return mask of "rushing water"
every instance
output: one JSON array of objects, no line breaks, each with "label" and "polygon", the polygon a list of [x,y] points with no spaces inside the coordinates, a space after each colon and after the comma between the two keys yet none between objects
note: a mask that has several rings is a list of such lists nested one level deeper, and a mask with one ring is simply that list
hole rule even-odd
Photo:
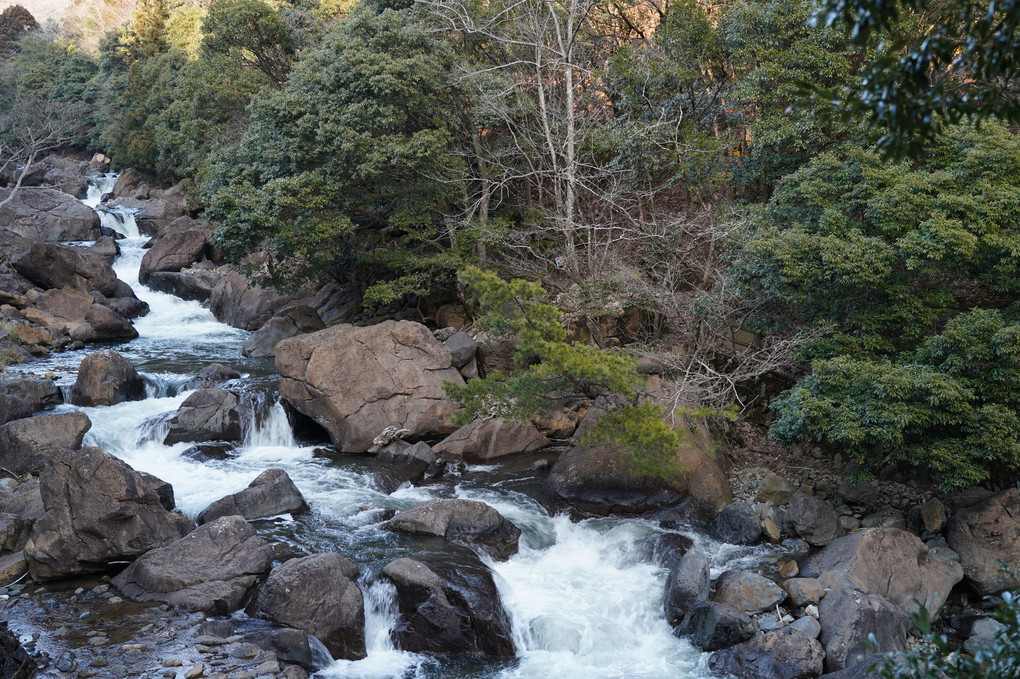
[{"label": "rushing water", "polygon": [[[371,459],[349,455],[318,455],[315,448],[296,443],[282,408],[278,404],[249,426],[232,459],[199,463],[181,455],[191,444],[162,445],[166,422],[159,417],[175,410],[185,398],[179,386],[209,362],[221,362],[242,372],[241,385],[273,395],[272,362],[244,359],[239,352],[248,333],[220,324],[202,305],[153,291],[137,283],[142,242],[130,211],[105,212],[104,222],[125,235],[114,269],[152,309],[148,315],[134,321],[140,337],[115,347],[148,379],[149,399],[106,407],[81,408],[94,422],[85,443],[100,446],[133,466],[172,483],[179,508],[192,517],[214,500],[243,488],[265,468],[283,467],[314,509],[310,515],[259,521],[260,529],[297,553],[330,550],[342,553],[360,566],[365,594],[367,658],[360,661],[338,661],[318,675],[331,678],[450,677],[664,678],[675,679],[709,677],[704,655],[672,634],[661,609],[666,570],[648,560],[646,545],[663,529],[640,519],[595,519],[574,523],[564,516],[553,516],[535,499],[543,472],[529,471],[522,463],[471,468],[459,479],[434,486],[402,488],[387,496],[373,482]],[[414,541],[380,530],[378,523],[382,510],[407,508],[424,499],[450,495],[486,501],[523,530],[519,554],[500,564],[486,559],[511,619],[519,657],[512,661],[439,660],[397,650],[388,635],[397,617],[393,587],[376,577],[386,563],[401,556],[415,557]],[[55,371],[63,384],[70,384],[84,352],[70,352],[31,365],[36,372]],[[715,544],[701,536],[693,536],[712,557],[715,569],[735,560],[755,558],[755,550]],[[109,175],[90,190],[86,202],[103,213],[100,201],[115,179]]]}]

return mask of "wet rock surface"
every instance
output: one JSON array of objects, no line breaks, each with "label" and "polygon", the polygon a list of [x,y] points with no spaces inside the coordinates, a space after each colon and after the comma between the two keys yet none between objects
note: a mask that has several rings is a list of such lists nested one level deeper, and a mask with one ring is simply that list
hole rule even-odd
[{"label": "wet rock surface", "polygon": [[294,514],[307,511],[308,505],[298,489],[284,470],[276,468],[261,473],[246,489],[217,501],[201,512],[196,521],[201,524],[227,516],[238,515],[248,520],[276,516],[282,514]]},{"label": "wet rock surface", "polygon": [[400,512],[384,525],[386,529],[400,533],[438,536],[450,541],[476,546],[497,560],[504,560],[517,553],[520,530],[491,507],[479,501],[452,499],[428,500],[408,510]]}]

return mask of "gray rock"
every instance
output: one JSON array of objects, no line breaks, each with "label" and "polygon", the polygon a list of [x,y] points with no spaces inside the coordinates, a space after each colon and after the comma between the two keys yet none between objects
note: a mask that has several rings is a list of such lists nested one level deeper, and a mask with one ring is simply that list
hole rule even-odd
[{"label": "gray rock", "polygon": [[534,425],[501,418],[493,418],[481,420],[475,420],[459,428],[434,447],[434,452],[438,454],[461,455],[467,462],[482,463],[510,455],[533,452],[549,445],[549,440],[536,429]]},{"label": "gray rock", "polygon": [[930,555],[928,548],[915,535],[893,528],[872,528],[840,538],[801,563],[801,574],[806,577],[815,577],[823,587],[830,589],[845,587],[856,589],[866,594],[879,594],[889,599],[907,611],[916,609],[915,597],[931,611],[939,610],[954,586],[962,579],[963,573],[959,564]]},{"label": "gray rock", "polygon": [[164,445],[170,445],[180,442],[236,441],[241,439],[242,433],[238,398],[234,393],[216,388],[206,388],[197,391],[186,398],[175,415],[169,420],[169,429],[164,439]]},{"label": "gray rock", "polygon": [[113,296],[117,287],[117,277],[109,263],[102,257],[80,248],[52,243],[37,243],[32,244],[29,250],[11,259],[11,265],[18,273],[45,289],[71,289],[87,293],[95,290],[106,296]]},{"label": "gray rock", "polygon": [[291,628],[256,630],[245,633],[244,638],[248,641],[256,644],[264,650],[274,653],[281,662],[292,663],[309,672],[315,672],[324,669],[333,663],[333,658],[320,640],[304,631]]},{"label": "gray rock", "polygon": [[463,367],[469,363],[475,357],[477,350],[477,344],[466,332],[458,331],[445,340],[444,345],[451,354],[453,365],[458,369]]},{"label": "gray rock", "polygon": [[272,289],[253,285],[242,275],[236,272],[231,272],[222,277],[210,294],[209,301],[210,309],[218,320],[234,327],[252,331],[256,330],[286,306],[305,301],[309,296],[305,290],[292,294],[282,294]]},{"label": "gray rock", "polygon": [[964,645],[964,650],[973,655],[980,651],[985,651],[990,650],[995,636],[1007,627],[996,620],[986,617],[981,617],[973,622],[970,627],[970,633]]},{"label": "gray rock", "polygon": [[46,580],[106,570],[110,562],[128,560],[177,540],[188,533],[194,525],[190,519],[169,511],[173,506],[169,485],[150,475],[135,471],[122,461],[96,448],[84,448],[79,451],[65,451],[57,454],[48,461],[41,474],[41,493],[46,512],[34,525],[24,552],[34,580]]},{"label": "gray rock", "polygon": [[254,606],[254,612],[276,623],[307,631],[322,641],[335,658],[357,660],[365,657],[365,619],[363,595],[357,583],[358,569],[340,554],[324,553],[291,560],[273,569],[265,583],[259,590]]},{"label": "gray rock", "polygon": [[85,414],[79,411],[49,415],[44,415],[12,421],[0,426],[0,465],[16,475],[35,474],[40,473],[49,459],[63,450],[70,449],[75,450],[81,447],[85,433],[91,428],[91,422]]},{"label": "gray rock", "polygon": [[77,378],[71,390],[71,402],[76,405],[87,406],[112,405],[126,401],[141,400],[146,397],[144,381],[130,362],[114,350],[109,349],[101,352],[90,354],[84,358],[79,366]]},{"label": "gray rock", "polygon": [[816,619],[810,616],[804,616],[794,621],[790,626],[806,634],[812,638],[817,639],[821,632],[821,625]]},{"label": "gray rock", "polygon": [[792,607],[799,608],[813,604],[818,604],[825,594],[825,589],[817,579],[800,577],[787,579],[783,584],[783,588],[787,593],[789,597],[789,602]]},{"label": "gray rock", "polygon": [[[25,187],[19,190],[12,201],[0,208],[0,224],[4,224],[4,229],[16,235],[36,241],[54,242],[73,240],[94,240],[100,236],[100,220],[95,212],[73,196],[54,189]],[[8,197],[11,189],[0,189],[0,202]]]},{"label": "gray rock", "polygon": [[761,539],[762,535],[761,523],[751,506],[745,502],[735,502],[723,508],[723,509],[706,527],[707,532],[714,538],[723,542],[740,545],[753,545]]},{"label": "gray rock", "polygon": [[386,446],[377,456],[376,461],[384,469],[376,474],[377,483],[384,492],[391,493],[405,483],[417,484],[422,481],[428,469],[436,464],[436,455],[430,446],[424,442],[420,442],[410,445],[398,440]]},{"label": "gray rock", "polygon": [[141,261],[139,271],[139,281],[143,284],[147,283],[151,274],[155,272],[177,272],[203,259],[207,249],[211,247],[208,241],[208,233],[211,228],[210,224],[187,218],[175,220],[148,242],[149,247]]},{"label": "gray rock", "polygon": [[241,376],[237,371],[218,363],[213,363],[203,368],[193,377],[182,386],[183,391],[215,387],[229,380],[237,379]]},{"label": "gray rock", "polygon": [[307,511],[308,506],[300,492],[285,471],[277,467],[261,473],[246,489],[218,500],[200,513],[196,522],[203,524],[225,516],[239,515],[248,520],[276,516],[282,514],[295,514]]},{"label": "gray rock", "polygon": [[732,675],[738,679],[814,679],[822,673],[824,652],[822,644],[803,633],[788,626],[772,632],[757,636],[741,644],[714,653],[709,661],[709,667],[715,672]]},{"label": "gray rock", "polygon": [[269,571],[272,559],[272,549],[241,516],[229,516],[201,526],[176,542],[144,554],[110,582],[127,597],[136,601],[163,602],[212,615],[226,615],[240,608],[244,599],[259,577]]},{"label": "gray rock", "polygon": [[826,649],[825,668],[831,672],[845,669],[858,663],[875,652],[864,645],[873,633],[878,644],[878,652],[883,653],[905,649],[907,631],[911,625],[909,618],[899,606],[879,594],[870,595],[845,588],[831,590],[819,604],[819,620],[822,629],[821,640]]},{"label": "gray rock", "polygon": [[708,558],[697,549],[689,549],[670,571],[665,584],[664,605],[667,622],[674,626],[680,623],[697,602],[707,600],[710,593],[710,572]]},{"label": "gray rock", "polygon": [[184,270],[171,272],[163,271],[152,272],[149,277],[146,284],[151,289],[173,295],[185,300],[207,302],[211,297],[212,293],[224,278],[225,272],[219,269],[205,269],[193,267]]},{"label": "gray rock", "polygon": [[691,606],[684,618],[674,631],[677,635],[690,636],[691,644],[704,651],[715,651],[741,643],[753,637],[756,631],[754,622],[748,615],[731,606],[708,601],[698,601]]},{"label": "gray rock", "polygon": [[967,580],[980,595],[992,595],[1015,585],[1001,570],[1000,560],[1015,571],[1020,570],[1020,492],[1015,487],[974,504],[958,510],[949,521],[946,530],[946,538],[949,545],[960,557],[960,562]]},{"label": "gray rock", "polygon": [[411,652],[460,655],[473,652],[496,657],[513,657],[515,652],[509,616],[503,607],[489,571],[477,560],[459,559],[456,564],[437,562],[428,563],[402,558],[387,565],[382,574],[396,586],[400,617],[391,634],[400,649]]},{"label": "gray rock", "polygon": [[716,602],[732,606],[749,614],[759,613],[771,610],[786,599],[786,592],[774,582],[762,576],[744,570],[729,570],[720,575],[715,584],[715,592],[711,600]]},{"label": "gray rock", "polygon": [[312,307],[305,305],[296,305],[283,309],[277,313],[261,327],[252,334],[242,347],[242,355],[253,357],[275,357],[275,348],[277,343],[284,339],[321,330],[326,327],[316,311]]},{"label": "gray rock", "polygon": [[786,514],[786,520],[790,522],[797,534],[811,545],[820,547],[828,544],[837,538],[843,535],[843,530],[839,522],[839,516],[832,507],[822,499],[808,495],[802,491],[798,491],[791,496]]},{"label": "gray rock", "polygon": [[401,533],[438,536],[450,541],[476,546],[497,560],[504,560],[517,553],[520,530],[491,507],[479,501],[456,499],[438,499],[423,502],[408,510],[399,513],[383,525],[385,529]]},{"label": "gray rock", "polygon": [[776,474],[772,474],[764,479],[757,494],[756,499],[761,502],[772,502],[778,505],[783,505],[787,504],[792,496],[796,492],[796,488],[785,478]]},{"label": "gray rock", "polygon": [[139,335],[128,320],[115,311],[97,302],[95,297],[90,294],[68,289],[52,289],[40,294],[36,291],[30,291],[28,295],[31,306],[24,311],[25,320],[58,332],[74,341],[89,342],[125,339],[133,339]]},{"label": "gray rock", "polygon": [[52,379],[32,376],[10,376],[0,378],[0,426],[14,420],[30,417],[35,412],[47,406],[61,403],[63,399],[60,390]]}]

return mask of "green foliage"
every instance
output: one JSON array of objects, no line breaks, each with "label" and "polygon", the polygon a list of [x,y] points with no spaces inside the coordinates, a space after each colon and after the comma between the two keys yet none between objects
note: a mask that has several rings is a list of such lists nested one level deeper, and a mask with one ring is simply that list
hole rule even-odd
[{"label": "green foliage", "polygon": [[1020,676],[1020,602],[1015,593],[1003,592],[1002,600],[991,616],[1003,625],[995,634],[989,646],[972,655],[953,649],[945,636],[932,631],[932,616],[923,605],[910,617],[922,635],[921,644],[910,649],[889,654],[878,663],[872,671],[873,675],[887,679],[1008,679]]},{"label": "green foliage", "polygon": [[818,91],[819,97],[835,103],[849,118],[866,116],[884,133],[877,144],[895,154],[914,153],[934,141],[946,124],[956,124],[964,120],[994,118],[1007,122],[1020,121],[1020,107],[1013,92],[1017,75],[1017,55],[1020,50],[1020,0],[954,0],[943,2],[912,0],[822,0],[816,10],[815,23],[831,25],[842,20],[851,36],[858,42],[866,41],[875,32],[890,29],[905,16],[917,16],[923,28],[917,31],[896,34],[888,51],[868,65],[857,81],[839,89]]},{"label": "green foliage", "polygon": [[517,336],[516,369],[512,375],[495,373],[470,381],[462,387],[447,383],[447,391],[462,405],[459,422],[467,422],[479,417],[499,416],[526,421],[547,415],[557,398],[572,393],[591,398],[603,397],[618,408],[601,417],[584,443],[614,442],[630,452],[632,469],[637,473],[668,478],[683,471],[675,459],[681,436],[666,424],[660,405],[639,401],[637,389],[644,381],[636,369],[636,359],[621,352],[605,352],[589,346],[569,344],[559,309],[542,301],[546,293],[539,283],[517,279],[506,282],[493,273],[467,266],[459,275],[470,297],[469,302],[481,314],[475,326],[500,334]]},{"label": "green foliage", "polygon": [[[328,31],[317,48],[303,52],[283,90],[262,95],[251,107],[252,124],[240,142],[217,152],[204,189],[209,205],[209,216],[220,223],[215,239],[237,262],[257,251],[264,252],[262,276],[274,284],[292,285],[327,275],[341,280],[360,270],[360,278],[383,283],[367,295],[380,299],[406,292],[421,292],[451,276],[441,250],[433,245],[445,230],[441,219],[447,199],[457,191],[458,164],[446,154],[452,139],[447,112],[455,94],[448,80],[450,54],[446,43],[422,27],[413,9],[377,13],[363,6]],[[403,280],[394,283],[394,271]]]},{"label": "green foliage", "polygon": [[203,23],[204,39],[201,46],[207,53],[227,55],[251,68],[257,69],[279,88],[286,81],[294,53],[294,41],[289,28],[279,13],[260,0],[218,0],[211,7]]},{"label": "green foliage", "polygon": [[981,132],[963,127],[942,138],[922,164],[889,164],[868,151],[823,155],[784,181],[764,211],[740,268],[743,284],[764,292],[770,298],[770,313],[761,319],[769,328],[818,328],[828,332],[805,348],[804,357],[813,359],[812,372],[774,405],[779,414],[771,433],[786,443],[820,433],[874,470],[894,461],[931,469],[947,489],[985,480],[994,470],[1020,470],[1020,406],[1015,391],[1020,353],[1018,270],[1020,243],[1020,139],[991,124]]}]

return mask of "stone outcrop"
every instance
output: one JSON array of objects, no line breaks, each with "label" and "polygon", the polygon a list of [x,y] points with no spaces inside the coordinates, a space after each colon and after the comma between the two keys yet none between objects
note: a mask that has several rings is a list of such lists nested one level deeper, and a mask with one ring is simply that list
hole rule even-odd
[{"label": "stone outcrop", "polygon": [[41,326],[55,330],[75,341],[90,342],[124,339],[133,339],[139,335],[128,320],[115,311],[98,303],[93,295],[73,290],[53,289],[40,293],[31,290],[27,296],[30,307],[23,312],[26,320]]},{"label": "stone outcrop", "polygon": [[148,242],[150,246],[141,260],[139,271],[139,281],[145,285],[153,272],[178,272],[206,258],[206,254],[212,247],[207,237],[212,228],[207,222],[195,220],[188,217],[181,217],[163,229]]},{"label": "stone outcrop", "polygon": [[197,521],[200,525],[224,516],[239,515],[248,520],[263,518],[285,514],[297,514],[308,510],[308,506],[300,492],[285,471],[276,467],[261,473],[246,489],[216,501],[199,514]]},{"label": "stone outcrop", "polygon": [[53,456],[41,473],[41,493],[46,512],[34,525],[25,552],[32,576],[36,581],[104,571],[112,561],[130,560],[151,550],[174,542],[189,532],[194,524],[190,519],[170,511],[173,507],[172,493],[164,482],[130,468],[127,464],[97,448],[84,448],[79,451],[66,451]]},{"label": "stone outcrop", "polygon": [[275,348],[277,343],[284,339],[321,330],[326,327],[316,311],[308,305],[294,305],[286,308],[276,314],[250,336],[242,348],[242,354],[251,357],[275,357]]},{"label": "stone outcrop", "polygon": [[982,595],[994,595],[1015,584],[1007,578],[1001,568],[1000,561],[1016,571],[1020,569],[1020,492],[1014,487],[984,501],[957,511],[947,524],[946,537],[949,546],[959,554],[966,580]]},{"label": "stone outcrop", "polygon": [[105,259],[84,249],[52,243],[32,243],[30,249],[11,259],[11,266],[23,276],[44,289],[70,289],[85,293],[96,291],[107,297],[116,295],[118,281],[115,272]]},{"label": "stone outcrop", "polygon": [[[94,240],[100,236],[100,220],[95,212],[73,196],[55,189],[23,187],[18,191],[13,200],[0,208],[0,223],[7,232],[35,241],[52,242],[74,240]],[[11,189],[0,189],[0,202],[8,197]]]},{"label": "stone outcrop", "polygon": [[276,347],[276,366],[280,376],[280,396],[299,412],[311,418],[327,431],[337,449],[343,452],[364,452],[371,447],[376,436],[389,427],[406,430],[409,438],[419,438],[451,433],[455,428],[450,421],[459,406],[445,393],[444,381],[463,385],[463,379],[451,363],[450,354],[423,325],[407,321],[388,321],[365,328],[343,325],[281,341]]},{"label": "stone outcrop", "polygon": [[169,423],[169,428],[164,440],[165,446],[180,442],[239,441],[242,435],[238,397],[232,392],[216,388],[199,389],[187,397]]},{"label": "stone outcrop", "polygon": [[[830,672],[842,670],[861,662],[869,655],[905,649],[907,632],[912,627],[909,618],[900,606],[877,594],[866,594],[846,588],[838,588],[828,592],[819,605],[819,619],[822,629],[820,638],[826,649],[825,668]],[[869,649],[866,644],[873,633],[878,646],[877,651]]]},{"label": "stone outcrop", "polygon": [[210,309],[218,320],[231,326],[251,331],[257,330],[281,309],[308,297],[307,293],[282,294],[272,289],[253,285],[240,273],[230,272],[222,278],[210,294],[209,301]]},{"label": "stone outcrop", "polygon": [[0,377],[0,425],[15,420],[29,417],[35,412],[41,410],[47,406],[61,403],[63,399],[59,388],[52,379],[27,375],[23,376],[13,376],[6,377]]},{"label": "stone outcrop", "polygon": [[87,406],[113,405],[124,401],[143,400],[146,396],[144,381],[130,362],[114,350],[107,350],[90,354],[84,358],[79,366],[77,378],[71,390],[71,402],[76,405]]},{"label": "stone outcrop", "polygon": [[211,615],[226,615],[240,608],[246,596],[259,578],[269,571],[272,560],[272,549],[244,519],[238,516],[229,516],[201,526],[179,540],[146,553],[110,582],[131,600],[162,602]]},{"label": "stone outcrop", "polygon": [[802,562],[800,570],[803,577],[816,578],[823,587],[830,589],[846,587],[868,594],[882,595],[907,611],[916,609],[915,598],[930,611],[936,611],[942,606],[952,589],[964,576],[959,563],[931,555],[922,541],[914,535],[895,528],[874,528],[860,531],[833,541],[826,548]]},{"label": "stone outcrop", "polygon": [[499,561],[504,560],[517,553],[521,530],[491,507],[479,501],[456,499],[439,499],[423,502],[408,510],[400,512],[383,525],[386,529],[401,533],[438,536],[450,541],[475,546]]},{"label": "stone outcrop", "polygon": [[687,471],[667,478],[642,472],[634,468],[629,452],[610,444],[593,446],[577,446],[562,454],[552,468],[547,481],[547,488],[553,496],[585,510],[598,513],[617,512],[639,512],[679,504],[690,497],[714,507],[723,507],[731,502],[731,493],[723,470],[704,454],[691,446],[682,443],[676,461]]},{"label": "stone outcrop", "polygon": [[0,466],[18,475],[37,474],[41,472],[50,458],[66,449],[75,450],[81,448],[85,433],[91,428],[91,422],[87,416],[80,412],[69,412],[15,420],[0,426]]},{"label": "stone outcrop", "polygon": [[456,564],[425,562],[402,558],[387,565],[382,574],[396,586],[400,617],[392,632],[396,645],[405,651],[434,654],[458,654],[477,653],[498,657],[513,657],[515,653],[509,616],[503,607],[490,573],[480,562],[458,559]]},{"label": "stone outcrop", "polygon": [[500,418],[476,420],[461,427],[432,448],[436,453],[462,456],[467,462],[482,463],[514,454],[533,452],[548,445],[550,441],[531,424]]},{"label": "stone outcrop", "polygon": [[769,633],[756,636],[745,642],[713,654],[709,661],[709,666],[713,671],[723,675],[729,674],[739,679],[814,679],[822,674],[824,653],[822,645],[808,635],[788,626]]},{"label": "stone outcrop", "polygon": [[290,560],[273,569],[266,581],[259,590],[253,606],[254,612],[276,623],[307,631],[323,642],[331,654],[338,659],[359,660],[366,656],[364,602],[362,593],[357,583],[358,569],[348,560],[337,553],[323,553]]}]

